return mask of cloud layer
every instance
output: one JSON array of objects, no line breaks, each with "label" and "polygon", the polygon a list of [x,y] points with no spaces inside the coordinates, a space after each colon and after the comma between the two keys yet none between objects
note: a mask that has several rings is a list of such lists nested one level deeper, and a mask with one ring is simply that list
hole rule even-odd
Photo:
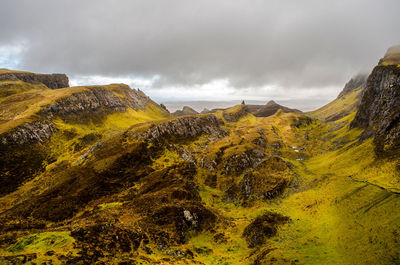
[{"label": "cloud layer", "polygon": [[230,89],[242,94],[247,90],[259,92],[268,91],[267,87],[274,87],[281,96],[288,92],[317,91],[315,95],[325,94],[321,91],[325,89],[331,93],[332,87],[341,88],[352,75],[364,71],[370,71],[389,46],[399,43],[400,4],[399,0],[388,0],[290,1],[205,0],[201,1],[173,0],[166,1],[152,0],[141,1],[131,0],[83,0],[79,1],[61,0],[3,0],[0,4],[0,22],[2,26],[0,37],[0,52],[9,47],[17,47],[7,55],[8,64],[4,63],[5,57],[0,62],[8,65],[13,61],[19,68],[39,72],[64,72],[75,78],[95,76],[118,77],[130,77],[137,80],[151,80],[150,90],[169,88],[180,89],[200,88],[216,82],[227,82]]}]

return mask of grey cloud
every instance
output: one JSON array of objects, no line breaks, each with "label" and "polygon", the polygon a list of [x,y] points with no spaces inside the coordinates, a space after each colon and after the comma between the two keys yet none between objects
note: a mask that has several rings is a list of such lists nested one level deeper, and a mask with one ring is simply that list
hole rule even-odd
[{"label": "grey cloud", "polygon": [[160,88],[167,85],[188,87],[218,79],[227,79],[234,88],[258,87],[270,84],[298,89],[314,87],[341,86],[353,75],[361,71],[369,71],[389,46],[400,42],[400,37],[398,33],[400,2],[395,0],[284,1],[209,0],[199,1],[175,0],[166,1],[90,0],[77,1],[65,0],[2,0],[0,4],[0,46],[24,43],[25,49],[21,56],[21,68],[39,72],[64,72],[70,75],[132,75],[148,78],[158,74],[161,78],[153,85]]}]

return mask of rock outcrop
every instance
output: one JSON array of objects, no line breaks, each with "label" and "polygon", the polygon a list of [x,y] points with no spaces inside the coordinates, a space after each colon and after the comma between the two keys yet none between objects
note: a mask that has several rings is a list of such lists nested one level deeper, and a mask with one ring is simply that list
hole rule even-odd
[{"label": "rock outcrop", "polygon": [[[381,59],[380,64],[374,68],[367,81],[365,91],[361,101],[359,109],[354,119],[351,124],[351,127],[365,128],[367,132],[373,131],[375,135],[375,142],[377,154],[383,154],[385,150],[393,150],[398,148],[400,144],[400,69],[396,63],[392,61],[396,56],[392,55],[390,51],[398,51],[395,49],[390,49],[383,59]],[[387,62],[387,58],[391,58],[390,62],[395,63],[388,65],[383,62]]]},{"label": "rock outcrop", "polygon": [[[128,104],[112,92],[102,87],[91,87],[89,90],[73,94],[72,95],[61,99],[51,104],[44,107],[38,114],[42,116],[51,119],[58,116],[66,120],[78,120],[76,121],[82,120],[82,114],[94,115],[100,111],[110,112],[115,111],[124,112],[126,109]],[[79,119],[78,119],[77,115],[79,115]],[[131,100],[134,101],[133,97]]]},{"label": "rock outcrop", "polygon": [[228,122],[235,122],[239,120],[241,118],[245,116],[248,112],[246,105],[242,104],[232,107],[227,109],[223,111],[223,115],[224,119]]},{"label": "rock outcrop", "polygon": [[242,236],[245,238],[249,248],[253,248],[257,246],[263,245],[267,239],[275,235],[276,235],[279,226],[284,224],[288,222],[291,218],[272,212],[268,212],[263,215],[258,217],[251,223],[245,228]]},{"label": "rock outcrop", "polygon": [[218,121],[215,115],[204,115],[202,116],[194,116],[182,117],[171,120],[164,123],[158,124],[154,124],[146,131],[138,135],[138,138],[144,140],[148,142],[156,143],[156,142],[160,143],[166,140],[170,141],[177,140],[185,140],[192,139],[195,137],[201,136],[203,134],[209,134],[215,137],[219,137],[224,135],[227,133],[220,126]]},{"label": "rock outcrop", "polygon": [[68,77],[64,74],[39,74],[26,72],[12,71],[4,70],[0,72],[0,81],[7,80],[15,81],[16,80],[20,80],[29,83],[35,84],[42,83],[51,89],[57,89],[67,87],[69,87],[69,81]]},{"label": "rock outcrop", "polygon": [[54,125],[49,121],[43,120],[39,120],[41,121],[36,121],[32,123],[26,123],[20,126],[13,130],[9,133],[0,138],[1,140],[0,145],[8,146],[15,145],[23,145],[27,143],[42,142],[50,137],[53,133],[57,131]]}]

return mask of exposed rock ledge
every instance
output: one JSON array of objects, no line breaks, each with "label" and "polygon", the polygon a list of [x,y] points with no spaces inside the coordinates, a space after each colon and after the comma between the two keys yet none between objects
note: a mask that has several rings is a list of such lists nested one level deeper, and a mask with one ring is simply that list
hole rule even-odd
[{"label": "exposed rock ledge", "polygon": [[22,145],[26,143],[37,142],[42,142],[50,137],[56,130],[53,124],[49,121],[36,121],[32,123],[26,123],[13,130],[4,136],[1,140],[1,145],[7,146],[14,145]]},{"label": "exposed rock ledge", "polygon": [[164,123],[152,125],[148,130],[138,135],[138,139],[143,139],[149,142],[160,142],[166,139],[174,139],[179,140],[188,139],[199,136],[203,134],[210,134],[217,138],[226,134],[225,130],[221,128],[217,119],[215,115],[206,115],[204,116],[189,116],[178,118],[168,121]]},{"label": "exposed rock ledge", "polygon": [[57,89],[67,87],[69,87],[69,81],[68,77],[64,74],[39,74],[24,72],[14,72],[10,71],[5,73],[0,73],[0,81],[5,80],[9,80],[13,81],[20,80],[29,83],[35,84],[42,83],[51,89]]}]

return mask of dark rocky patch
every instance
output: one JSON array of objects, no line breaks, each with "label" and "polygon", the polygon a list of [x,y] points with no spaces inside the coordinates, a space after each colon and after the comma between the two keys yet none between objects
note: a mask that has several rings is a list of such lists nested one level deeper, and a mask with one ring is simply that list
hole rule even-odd
[{"label": "dark rocky patch", "polygon": [[276,235],[278,231],[279,226],[286,223],[290,220],[289,217],[283,216],[279,214],[271,212],[268,212],[258,217],[244,229],[242,236],[245,237],[247,243],[249,248],[253,248],[265,244],[268,238],[270,238]]},{"label": "dark rocky patch", "polygon": [[5,145],[0,143],[0,195],[5,195],[17,189],[23,182],[33,178],[38,174],[44,171],[45,167],[44,161],[53,161],[54,158],[48,155],[48,150],[42,145],[38,143],[19,145]]},{"label": "dark rocky patch", "polygon": [[364,95],[363,95],[359,109],[354,119],[351,124],[352,128],[357,127],[369,130],[373,130],[375,135],[374,142],[376,146],[376,153],[379,155],[383,155],[389,151],[395,152],[399,149],[400,143],[400,68],[395,65],[390,65],[386,66],[382,65],[377,65],[368,78]]},{"label": "dark rocky patch", "polygon": [[226,134],[226,131],[221,128],[218,119],[213,115],[206,115],[204,116],[196,116],[182,117],[171,120],[164,123],[158,124],[153,124],[149,129],[144,132],[137,135],[138,138],[153,143],[160,143],[167,141],[172,142],[189,140],[200,136],[204,134],[208,134],[212,135],[216,137],[220,137]]},{"label": "dark rocky patch", "polygon": [[75,230],[71,231],[71,236],[75,238],[76,242],[74,247],[80,249],[79,255],[67,261],[67,264],[75,264],[82,261],[85,264],[91,264],[95,262],[100,258],[108,256],[114,256],[132,252],[138,249],[142,241],[146,236],[137,232],[117,227],[111,224],[100,224],[91,226],[79,228]]}]

